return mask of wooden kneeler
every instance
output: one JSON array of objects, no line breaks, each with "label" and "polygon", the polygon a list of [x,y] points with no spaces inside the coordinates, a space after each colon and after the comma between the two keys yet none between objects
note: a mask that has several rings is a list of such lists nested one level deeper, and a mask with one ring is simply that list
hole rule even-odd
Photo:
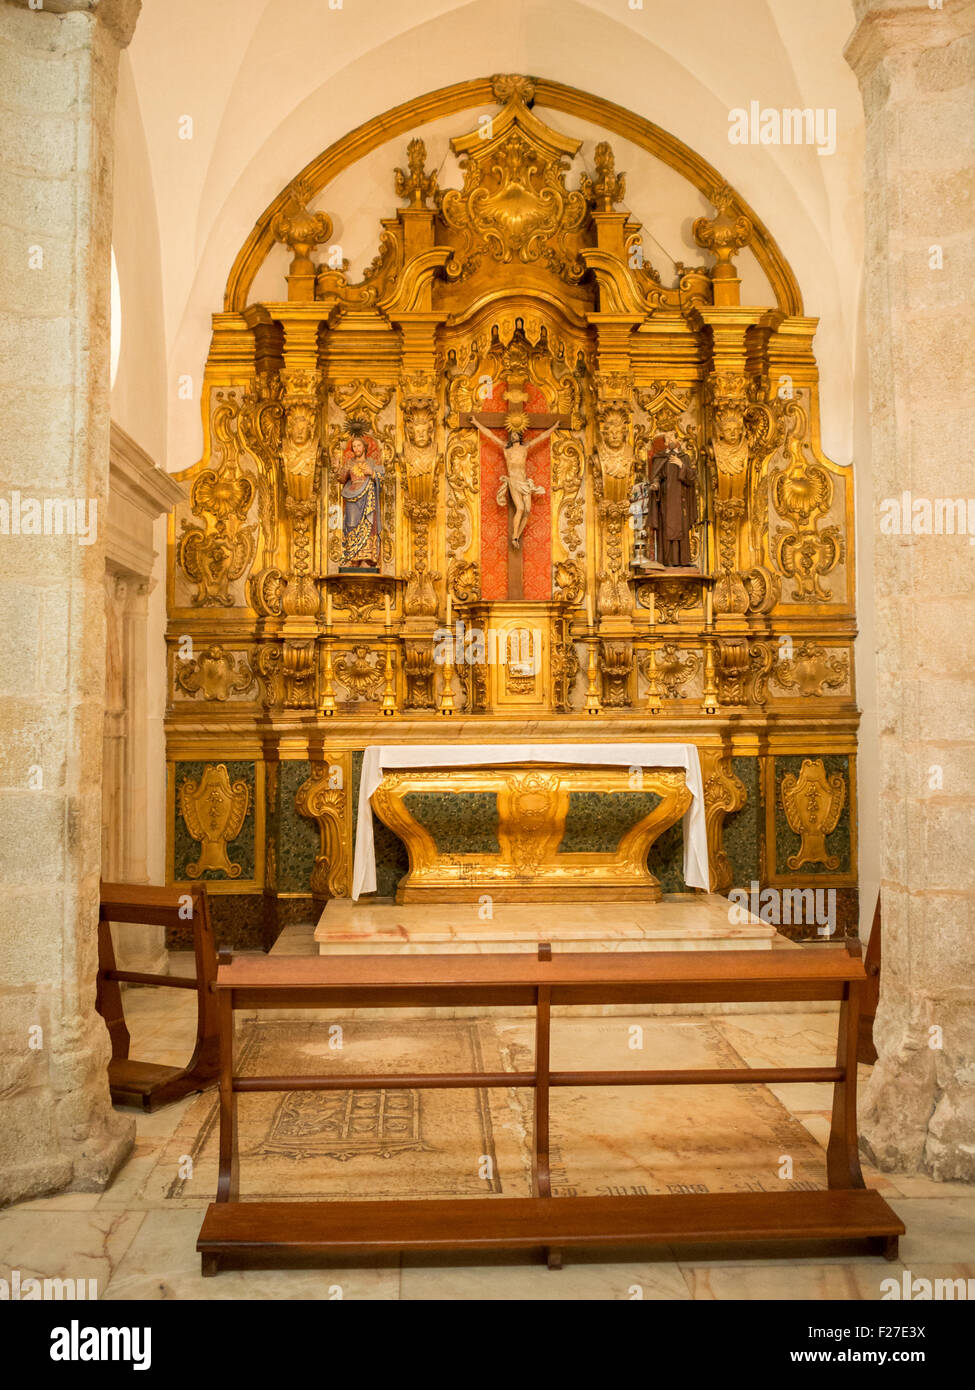
[{"label": "wooden kneeler", "polygon": [[[204,884],[194,884],[190,890],[196,974],[193,978],[118,970],[110,925],[138,924],[186,927],[186,891],[173,888],[102,882],[99,917],[99,965],[95,1007],[106,1021],[113,1049],[108,1071],[112,1099],[115,1104],[140,1106],[149,1113],[190,1093],[214,1086],[219,1074],[219,1043],[216,1003],[212,989],[217,971],[215,947]],[[196,1045],[189,1063],[182,1068],[130,1059],[130,1034],[125,1022],[120,984],[124,982],[194,990],[198,1000]]]},{"label": "wooden kneeler", "polygon": [[[867,980],[857,941],[848,948],[820,947],[807,950],[558,954],[540,946],[538,960],[525,954],[244,959],[220,966],[217,977],[221,1049],[220,1098],[220,1165],[216,1200],[207,1210],[197,1245],[205,1275],[215,1275],[222,1265],[406,1251],[543,1250],[556,1268],[563,1249],[782,1240],[861,1240],[892,1260],[905,1226],[878,1193],[866,1190],[858,1158],[856,1103],[858,1016]],[[237,1101],[240,1093],[332,1090],[516,1087],[534,1089],[534,1197],[387,1201],[239,1202]],[[552,1198],[549,1157],[549,1094],[553,1087],[745,1084],[828,1081],[833,1084],[832,1122],[827,1151],[828,1191]],[[532,1071],[488,1073],[244,1076],[233,1071],[233,1013],[239,1009],[442,1006],[535,1006],[535,1056]],[[550,1066],[551,1006],[742,1001],[840,1000],[836,1066],[556,1072]]]}]

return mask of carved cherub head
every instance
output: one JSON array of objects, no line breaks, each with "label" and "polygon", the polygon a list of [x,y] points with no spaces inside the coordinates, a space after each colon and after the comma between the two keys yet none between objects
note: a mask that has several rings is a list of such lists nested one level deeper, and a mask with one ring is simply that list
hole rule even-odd
[{"label": "carved cherub head", "polygon": [[719,439],[724,443],[735,446],[741,442],[744,432],[744,414],[740,408],[730,403],[726,403],[718,407],[716,414],[716,422]]},{"label": "carved cherub head", "polygon": [[313,437],[315,430],[315,410],[309,405],[299,404],[289,408],[287,412],[286,431],[288,440],[296,446],[301,447],[308,443]]},{"label": "carved cherub head", "polygon": [[434,432],[434,421],[431,412],[427,409],[414,409],[405,416],[405,429],[407,438],[410,444],[419,449],[426,449],[432,443]]},{"label": "carved cherub head", "polygon": [[617,406],[611,406],[601,413],[599,419],[600,435],[602,440],[608,448],[615,451],[621,449],[626,442],[627,426],[626,414],[623,409]]}]

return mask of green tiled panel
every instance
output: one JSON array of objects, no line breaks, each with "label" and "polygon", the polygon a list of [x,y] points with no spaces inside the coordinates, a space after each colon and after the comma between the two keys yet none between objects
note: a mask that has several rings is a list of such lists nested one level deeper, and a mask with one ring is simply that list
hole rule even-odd
[{"label": "green tiled panel", "polygon": [[355,750],[350,754],[351,774],[352,816],[353,833],[357,823],[359,792],[363,755],[363,750]]},{"label": "green tiled panel", "polygon": [[[233,880],[223,871],[207,869],[200,877],[204,880],[240,881],[252,880],[255,875],[255,764],[251,761],[227,761],[226,765],[231,785],[241,780],[248,786],[249,794],[247,811],[238,837],[229,843],[227,851],[230,864],[240,864],[241,873]],[[177,881],[186,879],[186,865],[198,861],[201,845],[189,834],[180,809],[181,786],[188,780],[199,781],[208,762],[184,761],[174,764],[175,790],[174,862],[174,874]]]},{"label": "green tiled panel", "polygon": [[311,774],[311,764],[308,760],[281,761],[278,780],[279,824],[277,848],[278,891],[282,893],[299,892],[308,894],[311,890],[311,875],[320,844],[320,836],[317,823],[299,814],[295,806],[295,794]]},{"label": "green tiled panel", "polygon": [[400,881],[410,868],[406,847],[392,831],[373,813],[373,826],[376,860],[376,872],[377,894],[382,897],[392,897]]},{"label": "green tiled panel", "polygon": [[683,822],[679,821],[667,830],[652,845],[648,855],[647,863],[650,870],[658,879],[665,893],[684,892],[688,891],[683,875]]},{"label": "green tiled panel", "polygon": [[[849,785],[850,772],[849,755],[826,755],[804,754],[775,757],[775,816],[776,838],[775,855],[777,875],[797,874],[801,877],[850,872],[851,862],[850,796]],[[827,777],[837,772],[842,773],[847,789],[846,799],[835,830],[825,838],[828,854],[840,857],[837,869],[829,869],[824,863],[814,864],[806,863],[798,870],[789,869],[787,858],[797,853],[801,842],[801,837],[790,829],[782,803],[781,794],[782,779],[789,773],[799,776],[802,762],[807,759],[818,761],[821,757]]]},{"label": "green tiled panel", "polygon": [[661,800],[660,796],[653,792],[623,791],[617,792],[571,792],[563,837],[557,853],[594,852],[612,853],[617,847],[622,837],[642,819],[652,813]]},{"label": "green tiled panel", "polygon": [[746,787],[747,799],[741,810],[725,817],[723,837],[723,845],[733,871],[733,885],[747,887],[760,878],[760,842],[762,818],[760,764],[758,757],[732,757],[732,770]]},{"label": "green tiled panel", "polygon": [[[274,764],[265,763],[265,794],[266,798],[265,817],[265,832],[266,848],[273,845],[276,855],[280,829],[280,786],[275,781],[273,773]],[[276,881],[272,874],[266,881],[272,888]],[[276,785],[272,795],[272,782]],[[267,863],[265,859],[265,866],[267,870]]]},{"label": "green tiled panel", "polygon": [[402,797],[405,809],[433,837],[439,854],[499,854],[497,798],[494,792],[411,792]]}]

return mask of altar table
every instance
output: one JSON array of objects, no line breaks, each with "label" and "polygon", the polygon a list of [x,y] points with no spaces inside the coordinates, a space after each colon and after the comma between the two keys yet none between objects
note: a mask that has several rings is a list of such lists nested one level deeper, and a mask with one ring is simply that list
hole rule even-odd
[{"label": "altar table", "polygon": [[703,781],[697,749],[694,745],[673,743],[562,744],[440,745],[406,745],[372,746],[365,750],[361,771],[353,871],[352,899],[357,900],[362,893],[376,892],[376,869],[371,797],[382,783],[385,769],[427,769],[532,763],[596,766],[683,769],[691,801],[683,817],[683,876],[688,887],[709,890],[709,874]]}]

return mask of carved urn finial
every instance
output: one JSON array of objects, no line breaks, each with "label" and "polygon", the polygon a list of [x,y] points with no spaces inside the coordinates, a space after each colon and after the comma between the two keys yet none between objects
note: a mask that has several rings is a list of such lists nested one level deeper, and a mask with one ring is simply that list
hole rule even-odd
[{"label": "carved urn finial", "polygon": [[407,158],[408,172],[399,168],[395,169],[395,189],[397,196],[408,200],[411,210],[421,210],[426,208],[428,198],[433,197],[437,190],[437,178],[435,173],[426,174],[425,169],[426,151],[424,142],[418,138],[413,138],[407,148]]},{"label": "carved urn finial", "polygon": [[615,173],[615,157],[612,149],[608,142],[601,142],[596,146],[595,155],[596,178],[592,179],[587,175],[582,175],[580,185],[583,193],[596,212],[613,212],[615,203],[622,201],[625,195],[625,175]]},{"label": "carved urn finial", "polygon": [[737,212],[736,198],[729,186],[725,183],[711,193],[711,200],[716,210],[714,218],[699,218],[693,223],[692,232],[697,243],[714,254],[716,261],[711,273],[715,289],[715,303],[738,303],[737,285],[724,287],[724,295],[720,288],[720,281],[737,281],[736,268],[733,263],[733,257],[750,242],[754,229],[750,219]]},{"label": "carved urn finial", "polygon": [[314,247],[328,240],[332,233],[333,224],[331,219],[325,212],[309,213],[298,195],[293,191],[284,211],[277,216],[272,225],[272,234],[276,240],[290,246],[294,256],[289,271],[290,276],[300,276],[315,275],[316,268],[309,256]]}]

